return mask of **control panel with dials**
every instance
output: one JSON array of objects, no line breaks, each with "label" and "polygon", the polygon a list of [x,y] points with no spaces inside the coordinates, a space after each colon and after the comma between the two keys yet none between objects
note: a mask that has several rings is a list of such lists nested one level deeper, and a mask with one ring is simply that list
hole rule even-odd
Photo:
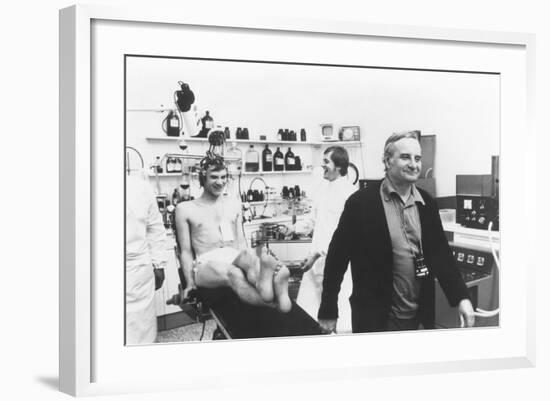
[{"label": "control panel with dials", "polygon": [[464,247],[451,243],[450,245],[452,250],[456,265],[459,269],[466,283],[488,277],[492,272],[494,261],[494,259],[490,251],[471,247]]},{"label": "control panel with dials", "polygon": [[[491,251],[485,248],[477,247],[470,245],[459,244],[451,242],[450,245],[453,252],[455,263],[463,278],[467,288],[469,297],[474,308],[479,308],[490,311],[499,307],[499,296],[498,269],[495,268],[495,262]],[[437,328],[455,328],[460,327],[460,321],[458,312],[456,307],[451,307],[444,293],[436,279],[435,304],[435,324]],[[476,318],[475,327],[499,326],[499,315],[489,318]]]}]

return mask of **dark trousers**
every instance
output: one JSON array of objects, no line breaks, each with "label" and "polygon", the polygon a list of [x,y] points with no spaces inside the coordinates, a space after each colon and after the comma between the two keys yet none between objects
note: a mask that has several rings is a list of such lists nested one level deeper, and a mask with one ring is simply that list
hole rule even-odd
[{"label": "dark trousers", "polygon": [[400,319],[390,314],[387,321],[387,331],[396,331],[411,330],[415,330],[419,329],[420,322],[417,316],[411,319]]}]

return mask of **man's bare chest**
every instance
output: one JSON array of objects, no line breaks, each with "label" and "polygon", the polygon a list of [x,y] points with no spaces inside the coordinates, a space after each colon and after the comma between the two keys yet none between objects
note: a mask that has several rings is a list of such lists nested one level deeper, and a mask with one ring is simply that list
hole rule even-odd
[{"label": "man's bare chest", "polygon": [[216,230],[223,225],[233,225],[236,221],[236,214],[231,212],[223,207],[217,207],[205,208],[197,207],[190,216],[191,227],[197,229]]}]

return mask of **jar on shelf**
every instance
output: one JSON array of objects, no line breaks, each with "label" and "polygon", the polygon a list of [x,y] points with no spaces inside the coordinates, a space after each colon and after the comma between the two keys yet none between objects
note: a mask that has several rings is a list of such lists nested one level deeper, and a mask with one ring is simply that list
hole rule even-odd
[{"label": "jar on shelf", "polygon": [[258,172],[259,170],[259,153],[255,150],[253,145],[251,144],[245,156],[245,171],[248,172]]}]

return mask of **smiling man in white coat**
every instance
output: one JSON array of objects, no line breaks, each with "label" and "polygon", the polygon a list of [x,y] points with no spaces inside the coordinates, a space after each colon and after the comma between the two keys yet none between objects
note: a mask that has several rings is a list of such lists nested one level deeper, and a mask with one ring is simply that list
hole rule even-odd
[{"label": "smiling man in white coat", "polygon": [[[290,228],[289,233],[306,234],[313,230],[312,244],[308,257],[304,260],[302,268],[304,272],[302,278],[296,302],[309,314],[316,319],[321,299],[323,276],[326,254],[333,234],[337,226],[346,201],[350,195],[356,191],[356,187],[349,182],[346,176],[348,171],[349,161],[348,152],[341,146],[331,146],[325,150],[322,161],[323,175],[323,181],[314,197],[313,209],[310,217],[300,221]],[[337,329],[337,333],[351,333],[351,309],[346,294],[351,295],[352,281],[349,272],[343,281],[339,301],[340,316]]]},{"label": "smiling man in white coat", "polygon": [[166,241],[166,234],[162,218],[157,205],[156,198],[149,184],[140,178],[128,175],[126,185],[126,344],[142,344],[155,342],[157,337],[157,322],[154,298],[155,291],[161,287],[164,280],[164,268],[167,262]]}]

